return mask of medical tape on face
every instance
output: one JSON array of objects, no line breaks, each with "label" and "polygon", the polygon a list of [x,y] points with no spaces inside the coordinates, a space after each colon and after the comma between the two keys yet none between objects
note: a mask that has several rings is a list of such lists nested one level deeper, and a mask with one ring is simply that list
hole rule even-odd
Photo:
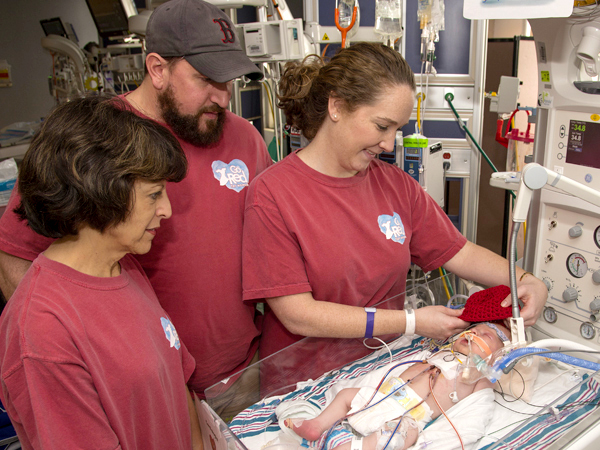
[{"label": "medical tape on face", "polygon": [[503,331],[498,328],[495,324],[488,322],[483,323],[488,326],[494,330],[501,341],[506,344],[506,343],[510,343],[510,341]]},{"label": "medical tape on face", "polygon": [[479,336],[473,333],[466,335],[467,340],[472,340],[479,348],[482,352],[483,352],[488,356],[492,354],[491,350],[485,341]]}]

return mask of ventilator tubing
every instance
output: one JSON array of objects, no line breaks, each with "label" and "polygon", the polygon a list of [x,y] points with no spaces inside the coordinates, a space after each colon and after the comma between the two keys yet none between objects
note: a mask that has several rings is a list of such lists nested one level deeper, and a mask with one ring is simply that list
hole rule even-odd
[{"label": "ventilator tubing", "polygon": [[495,363],[491,370],[489,378],[491,382],[496,382],[503,373],[508,373],[514,365],[512,362],[525,355],[543,353],[541,356],[559,361],[575,366],[596,371],[600,370],[600,364],[589,361],[559,352],[550,352],[546,349],[540,348],[527,347],[514,350],[505,357]]}]

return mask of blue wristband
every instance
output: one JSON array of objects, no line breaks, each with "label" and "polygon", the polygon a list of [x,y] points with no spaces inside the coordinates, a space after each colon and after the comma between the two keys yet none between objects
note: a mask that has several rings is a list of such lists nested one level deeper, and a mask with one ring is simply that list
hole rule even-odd
[{"label": "blue wristband", "polygon": [[366,328],[365,335],[364,337],[369,339],[373,338],[374,317],[376,310],[376,308],[370,307],[366,307],[364,308],[367,314]]}]

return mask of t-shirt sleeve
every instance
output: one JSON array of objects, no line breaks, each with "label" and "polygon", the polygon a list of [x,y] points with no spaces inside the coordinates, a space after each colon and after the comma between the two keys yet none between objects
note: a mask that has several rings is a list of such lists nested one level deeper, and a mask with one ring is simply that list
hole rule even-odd
[{"label": "t-shirt sleeve", "polygon": [[4,379],[5,386],[12,400],[9,404],[9,412],[12,418],[20,423],[34,448],[54,448],[58,447],[86,449],[88,448],[112,450],[121,448],[117,437],[111,427],[94,386],[91,375],[79,364],[50,362],[34,358],[24,358],[20,368]]},{"label": "t-shirt sleeve", "polygon": [[264,170],[274,164],[274,162],[269,153],[265,143],[261,136],[259,136],[258,151],[258,156],[259,160],[257,166],[257,175]]},{"label": "t-shirt sleeve", "polygon": [[4,213],[0,219],[0,250],[14,256],[32,261],[42,252],[47,249],[53,239],[45,237],[36,233],[28,227],[26,221],[21,220],[13,211],[20,204],[20,197],[16,184]]},{"label": "t-shirt sleeve", "polygon": [[413,196],[414,200],[412,207],[412,219],[411,260],[426,272],[440,267],[451,259],[465,245],[467,241],[432,197],[418,185]]},{"label": "t-shirt sleeve", "polygon": [[[132,270],[136,270],[143,279],[149,290],[153,293],[150,297],[158,303],[156,304],[160,304],[157,298],[153,288],[146,274],[138,260],[130,254],[128,254],[120,261],[124,266],[129,267],[129,265],[134,266]],[[187,383],[196,368],[196,364],[195,360],[186,347],[184,342],[181,342],[181,349],[180,347],[182,365],[185,383]],[[172,320],[168,313],[163,309],[165,315],[172,321]]]},{"label": "t-shirt sleeve", "polygon": [[182,364],[184,376],[185,384],[189,381],[193,373],[196,368],[196,363],[194,358],[187,349],[183,341],[180,349],[182,360]]},{"label": "t-shirt sleeve", "polygon": [[307,275],[301,249],[297,240],[288,229],[280,211],[265,185],[258,179],[256,183],[251,184],[247,199],[244,220],[242,261],[243,273],[243,300],[250,300],[268,298],[295,294],[312,291]]}]

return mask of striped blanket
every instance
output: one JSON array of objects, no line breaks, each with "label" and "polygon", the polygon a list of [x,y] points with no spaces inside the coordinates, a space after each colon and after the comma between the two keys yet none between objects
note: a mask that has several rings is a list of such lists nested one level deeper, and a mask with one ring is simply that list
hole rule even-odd
[{"label": "striped blanket", "polygon": [[[482,449],[541,449],[560,437],[572,426],[591,414],[600,401],[600,385],[583,370],[552,362],[543,361],[538,374],[532,400],[528,403],[509,397],[505,399],[496,392],[496,406],[493,410],[493,416],[482,438],[476,443],[465,448]],[[244,410],[234,418],[229,427],[249,450],[260,450],[277,441],[282,434],[275,411],[278,405],[286,401],[301,400],[309,402],[319,409],[323,409],[339,389],[353,385],[353,381],[394,361],[420,359],[429,349],[429,339],[418,337],[412,340],[402,337],[390,344],[390,350],[380,349],[339,369],[323,374],[319,379],[298,383],[296,390],[286,395],[269,397]],[[445,418],[441,416],[426,427],[413,449],[444,449],[461,448],[458,439],[434,439],[439,430],[450,427]],[[544,408],[549,404],[554,404],[553,408]]]}]

